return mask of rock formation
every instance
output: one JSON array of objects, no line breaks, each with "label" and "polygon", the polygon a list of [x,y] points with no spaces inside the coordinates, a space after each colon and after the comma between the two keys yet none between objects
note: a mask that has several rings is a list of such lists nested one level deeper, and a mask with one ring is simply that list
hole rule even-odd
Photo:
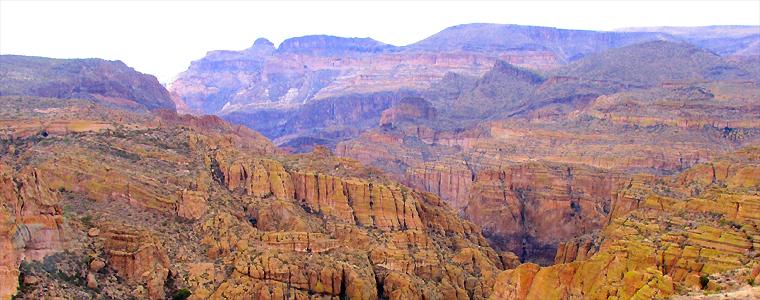
[{"label": "rock formation", "polygon": [[757,148],[751,148],[716,161],[712,164],[733,166],[734,170],[726,172],[717,177],[704,172],[704,165],[697,166],[679,175],[666,178],[654,178],[620,191],[637,199],[637,204],[617,213],[601,231],[597,241],[586,239],[564,245],[557,254],[557,264],[549,267],[540,267],[533,264],[526,264],[499,274],[492,298],[528,299],[605,298],[613,296],[620,299],[664,297],[695,289],[720,289],[720,283],[701,282],[700,277],[706,278],[757,263],[756,237],[758,233],[757,220],[760,215],[754,190],[758,183]]},{"label": "rock formation", "polygon": [[[197,298],[232,299],[254,295],[265,298],[300,297],[375,299],[442,298],[485,299],[491,294],[496,274],[517,262],[514,253],[494,251],[474,224],[464,221],[446,204],[433,194],[413,190],[351,160],[338,157],[321,147],[308,155],[288,155],[274,150],[268,142],[259,140],[259,136],[210,117],[177,116],[162,110],[147,115],[102,109],[84,110],[76,103],[49,111],[47,106],[59,104],[53,100],[29,98],[14,103],[38,109],[19,115],[15,126],[7,128],[8,139],[3,139],[3,172],[9,176],[7,182],[20,195],[35,194],[22,209],[48,217],[24,218],[30,236],[20,248],[9,238],[6,244],[17,253],[8,258],[4,280],[17,284],[19,274],[39,281],[20,286],[20,293],[29,297],[95,297],[164,299],[186,288]],[[22,134],[17,128],[42,113],[49,119],[102,120],[92,112],[105,113],[106,129],[95,127],[76,132],[50,131],[46,136]],[[30,260],[32,255],[45,255],[61,250],[41,263]],[[42,214],[35,204],[42,199],[52,199]],[[71,236],[70,244],[53,243],[59,235]],[[34,171],[24,178],[11,165]],[[16,225],[8,227],[8,237],[15,235]],[[47,180],[38,182],[34,174],[45,174]],[[10,224],[18,224],[16,217],[8,217]],[[22,252],[27,258],[19,270]],[[67,207],[66,217],[61,215],[61,206]],[[8,199],[24,198],[13,193]]]},{"label": "rock formation", "polygon": [[147,293],[144,297],[152,299],[165,299],[164,284],[169,272],[169,259],[159,241],[146,232],[119,225],[120,226],[108,229],[104,236],[105,240],[105,252],[108,258],[108,265],[116,271],[121,277],[130,282],[144,283],[147,287]]},{"label": "rock formation", "polygon": [[0,228],[0,248],[2,252],[0,257],[0,298],[4,299],[14,294],[17,287],[19,274],[18,269],[21,260],[39,260],[48,255],[62,250],[65,240],[63,229],[63,219],[61,203],[57,192],[52,190],[45,180],[43,174],[32,168],[17,172],[11,167],[0,163]]}]

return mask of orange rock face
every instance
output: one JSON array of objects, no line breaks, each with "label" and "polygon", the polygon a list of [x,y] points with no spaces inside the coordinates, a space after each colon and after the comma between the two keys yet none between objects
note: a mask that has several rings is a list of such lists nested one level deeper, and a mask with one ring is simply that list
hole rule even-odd
[{"label": "orange rock face", "polygon": [[239,190],[245,194],[260,198],[273,197],[279,199],[295,199],[299,201],[313,213],[319,213],[346,223],[389,230],[408,229],[421,229],[421,222],[414,204],[416,200],[412,192],[398,187],[390,187],[356,179],[345,179],[319,174],[295,172],[289,174],[279,163],[268,160],[259,160],[246,162],[237,161],[230,163],[219,162],[219,169],[228,188],[232,190]]},{"label": "orange rock face", "polygon": [[620,185],[618,175],[600,170],[581,166],[568,166],[541,164],[526,164],[504,169],[499,172],[481,172],[476,180],[468,206],[464,208],[465,216],[470,220],[481,225],[486,236],[497,242],[499,246],[519,254],[523,257],[532,257],[537,261],[546,262],[554,257],[555,249],[558,241],[567,240],[583,234],[589,233],[603,226],[606,221],[615,189]]},{"label": "orange rock face", "polygon": [[575,261],[581,261],[591,257],[593,255],[598,251],[598,242],[589,237],[583,237],[563,243],[561,243],[557,249],[555,256],[554,263],[555,264],[569,263]]},{"label": "orange rock face", "polygon": [[104,234],[105,242],[105,251],[108,257],[108,264],[129,282],[142,283],[146,284],[148,291],[147,298],[154,299],[165,299],[164,284],[169,272],[168,268],[170,263],[165,251],[158,240],[157,240],[148,233],[130,228],[111,228]]},{"label": "orange rock face", "polygon": [[0,163],[0,251],[0,298],[8,298],[16,292],[19,274],[18,269],[19,263],[23,260],[39,260],[47,255],[61,250],[64,241],[62,209],[58,193],[50,189],[42,174],[33,169],[15,173],[13,169]]},{"label": "orange rock face", "polygon": [[404,99],[398,104],[390,108],[383,111],[380,116],[380,126],[390,126],[405,121],[421,119],[423,120],[427,119],[431,119],[435,117],[435,110],[428,102],[423,99],[407,98],[409,99]]},{"label": "orange rock face", "polygon": [[179,200],[177,204],[177,215],[184,218],[196,220],[200,218],[207,210],[207,199],[208,195],[204,192],[192,191],[188,191],[184,190],[178,194]]},{"label": "orange rock face", "polygon": [[[434,196],[408,189],[397,184],[378,182],[357,178],[343,178],[308,170],[290,171],[274,160],[241,160],[241,154],[221,149],[209,161],[209,166],[217,175],[216,180],[221,182],[231,191],[255,201],[277,201],[267,206],[255,208],[251,213],[259,230],[326,230],[328,234],[301,232],[264,233],[258,238],[270,248],[280,250],[277,261],[289,261],[280,272],[270,265],[259,266],[266,261],[253,260],[246,269],[235,269],[239,273],[213,294],[220,297],[235,297],[244,285],[253,286],[255,293],[265,298],[290,293],[298,295],[308,290],[314,291],[314,284],[328,298],[349,295],[362,299],[373,299],[382,295],[395,299],[423,297],[471,295],[476,298],[486,298],[491,292],[491,279],[504,265],[499,254],[489,248],[475,226],[460,220],[449,212],[447,207]],[[359,255],[362,259],[349,259],[354,266],[374,266],[375,281],[355,282],[366,269],[342,266],[313,270],[318,274],[339,274],[329,276],[330,280],[306,280],[302,286],[295,285],[294,277],[290,278],[288,290],[284,277],[258,275],[289,271],[290,276],[302,276],[295,272],[311,271],[314,262],[303,266],[300,257],[309,253],[322,253],[334,256]],[[240,244],[246,235],[255,235],[255,231],[244,234],[245,225],[235,241],[221,236],[208,241],[213,247],[213,256],[237,253],[235,260],[249,260],[260,255],[250,243]],[[440,242],[460,252],[449,253],[462,264],[478,264],[467,268],[455,263],[441,271],[440,265],[447,262],[440,259],[437,248]],[[303,212],[316,215],[329,226],[321,228],[309,217],[293,218]],[[291,199],[297,207],[273,199]],[[450,282],[447,276],[455,276],[459,280]],[[450,241],[442,240],[441,236],[453,236]],[[214,222],[209,228],[223,225]],[[374,286],[380,286],[380,295]],[[340,286],[331,282],[344,282]],[[506,255],[504,260],[512,262]],[[421,286],[429,288],[426,292]]]}]

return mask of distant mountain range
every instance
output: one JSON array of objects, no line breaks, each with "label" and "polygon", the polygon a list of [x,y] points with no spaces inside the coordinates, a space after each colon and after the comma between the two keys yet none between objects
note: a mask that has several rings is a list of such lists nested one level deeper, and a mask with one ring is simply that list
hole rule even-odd
[{"label": "distant mountain range", "polygon": [[[181,101],[178,105],[189,112],[217,114],[257,129],[280,144],[307,136],[310,140],[333,145],[335,141],[353,136],[368,126],[349,126],[352,133],[347,133],[345,125],[357,122],[343,123],[328,113],[308,118],[313,122],[305,122],[302,114],[310,115],[315,107],[333,107],[337,111],[352,110],[344,107],[355,105],[363,119],[373,123],[392,101],[376,100],[378,93],[393,94],[395,100],[412,95],[426,94],[430,98],[433,90],[450,89],[441,85],[456,77],[461,83],[474,81],[487,73],[498,60],[536,73],[545,78],[556,76],[600,80],[631,86],[650,86],[666,81],[730,79],[752,79],[759,71],[745,65],[760,55],[755,46],[760,37],[752,32],[760,29],[756,26],[718,26],[699,28],[645,28],[638,31],[627,29],[611,32],[560,29],[547,27],[490,24],[465,24],[451,27],[419,42],[403,47],[392,46],[367,38],[344,38],[328,36],[305,36],[286,40],[277,48],[266,39],[257,39],[251,48],[240,51],[212,51],[205,57],[195,62],[169,86]],[[669,42],[610,52],[605,51],[653,41]],[[483,114],[464,109],[459,115],[475,113],[472,118],[480,118]],[[488,107],[490,114],[503,113]],[[522,98],[512,104],[525,104]],[[441,109],[450,110],[451,105]]]}]

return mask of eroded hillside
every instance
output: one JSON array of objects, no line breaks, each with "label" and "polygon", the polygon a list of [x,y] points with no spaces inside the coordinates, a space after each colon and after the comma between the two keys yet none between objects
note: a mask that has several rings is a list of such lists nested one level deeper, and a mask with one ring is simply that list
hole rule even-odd
[{"label": "eroded hillside", "polygon": [[303,157],[280,154],[269,142],[249,130],[230,125],[216,117],[182,117],[170,112],[137,114],[103,108],[88,102],[13,96],[1,98],[4,105],[20,107],[17,116],[2,126],[3,226],[3,297],[13,293],[18,282],[21,298],[57,297],[72,298],[98,297],[162,299],[184,289],[192,291],[194,299],[287,298],[332,298],[373,299],[443,298],[484,299],[492,294],[494,278],[500,271],[518,263],[514,254],[493,251],[476,226],[459,218],[454,211],[432,194],[414,191],[356,163],[321,151]]}]

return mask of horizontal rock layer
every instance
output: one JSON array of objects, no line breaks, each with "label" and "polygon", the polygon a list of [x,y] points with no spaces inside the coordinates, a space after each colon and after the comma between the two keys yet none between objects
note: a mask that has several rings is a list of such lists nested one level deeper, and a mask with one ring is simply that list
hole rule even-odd
[{"label": "horizontal rock layer", "polygon": [[[626,203],[616,207],[620,209],[599,234],[599,240],[581,240],[563,245],[557,253],[557,264],[549,267],[526,264],[499,274],[492,298],[531,299],[563,299],[575,297],[603,299],[613,296],[618,299],[665,297],[678,292],[706,288],[700,285],[700,277],[724,272],[757,263],[755,236],[759,233],[760,199],[755,193],[759,177],[753,175],[758,170],[757,147],[714,162],[717,165],[733,166],[734,170],[726,172],[718,179],[711,181],[712,174],[703,172],[703,165],[694,167],[679,175],[661,179],[649,178],[638,184],[632,184],[622,191],[637,199],[635,204]],[[707,288],[716,288],[720,285],[711,284]]]}]

